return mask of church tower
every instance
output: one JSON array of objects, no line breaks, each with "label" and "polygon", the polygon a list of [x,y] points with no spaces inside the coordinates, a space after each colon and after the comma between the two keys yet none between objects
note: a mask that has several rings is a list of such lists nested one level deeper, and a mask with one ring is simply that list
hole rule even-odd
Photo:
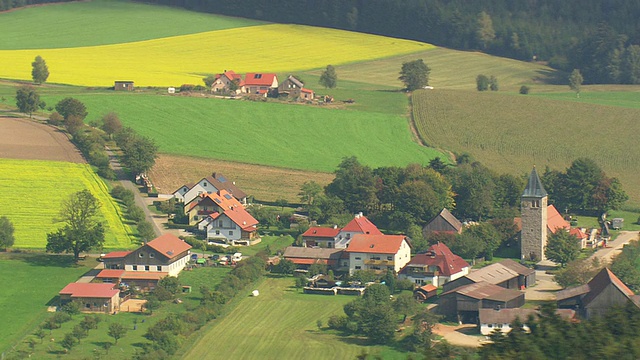
[{"label": "church tower", "polygon": [[547,209],[548,195],[542,184],[534,165],[529,178],[528,183],[521,197],[521,223],[522,227],[521,234],[521,259],[540,261],[545,259],[544,253],[547,242]]}]

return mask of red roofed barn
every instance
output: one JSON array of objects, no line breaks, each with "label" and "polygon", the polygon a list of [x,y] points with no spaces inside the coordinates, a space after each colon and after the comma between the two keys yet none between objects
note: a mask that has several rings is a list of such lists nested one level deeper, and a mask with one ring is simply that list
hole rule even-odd
[{"label": "red roofed barn", "polygon": [[80,310],[88,312],[97,312],[112,313],[118,310],[120,305],[119,289],[114,289],[114,284],[96,283],[70,283],[59,292],[61,304],[63,305],[71,301],[78,301],[81,305]]}]

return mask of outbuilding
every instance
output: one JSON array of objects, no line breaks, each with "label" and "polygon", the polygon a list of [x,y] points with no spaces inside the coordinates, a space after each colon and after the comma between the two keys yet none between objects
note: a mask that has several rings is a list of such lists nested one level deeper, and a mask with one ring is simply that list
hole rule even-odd
[{"label": "outbuilding", "polygon": [[115,81],[114,86],[114,90],[117,91],[133,91],[134,89],[134,82],[132,81]]}]

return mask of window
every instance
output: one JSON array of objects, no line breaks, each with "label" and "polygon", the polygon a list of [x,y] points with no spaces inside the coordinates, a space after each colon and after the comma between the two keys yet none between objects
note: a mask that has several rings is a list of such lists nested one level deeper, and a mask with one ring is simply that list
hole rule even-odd
[{"label": "window", "polygon": [[137,265],[133,265],[132,268],[133,271],[137,271]]},{"label": "window", "polygon": [[538,200],[532,200],[532,204],[531,207],[534,208],[539,208],[540,206],[540,201]]},{"label": "window", "polygon": [[346,235],[347,240],[348,239],[350,239],[350,235],[352,234],[348,233]]},{"label": "window", "polygon": [[391,261],[392,259],[393,261],[393,256],[387,256],[387,260]]},{"label": "window", "polygon": [[145,265],[145,271],[149,271],[150,269],[151,268],[147,265],[146,267]]},{"label": "window", "polygon": [[216,235],[220,235],[220,230],[216,230],[215,234],[216,232]]},{"label": "window", "polygon": [[355,257],[355,260],[361,260],[361,257]]},{"label": "window", "polygon": [[155,256],[155,254],[153,253],[149,253],[149,257],[152,258],[156,257]]},{"label": "window", "polygon": [[112,283],[112,279],[108,278],[104,278],[106,279],[103,279],[103,283]]},{"label": "window", "polygon": [[156,270],[160,272],[161,270],[162,272],[162,267],[160,266],[155,267],[158,269]]},{"label": "window", "polygon": [[232,236],[233,235],[233,231],[229,231],[229,235]]},{"label": "window", "polygon": [[357,270],[360,270],[361,268],[361,266],[355,266],[356,271]]},{"label": "window", "polygon": [[139,255],[140,258],[143,258],[144,257],[144,253],[140,252]]},{"label": "window", "polygon": [[203,187],[207,187],[207,182],[204,182],[203,185]]},{"label": "window", "polygon": [[90,307],[91,309],[91,304],[90,303],[86,303],[85,306],[85,308],[89,309]]}]

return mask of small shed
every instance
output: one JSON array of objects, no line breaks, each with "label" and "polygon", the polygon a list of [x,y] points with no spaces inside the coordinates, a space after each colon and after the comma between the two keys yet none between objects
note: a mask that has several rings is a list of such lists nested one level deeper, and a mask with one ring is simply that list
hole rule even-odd
[{"label": "small shed", "polygon": [[114,86],[114,90],[117,91],[133,91],[134,89],[134,82],[132,81],[115,81]]},{"label": "small shed", "polygon": [[611,220],[611,229],[618,230],[622,229],[624,221],[624,218],[615,218]]},{"label": "small shed", "polygon": [[414,291],[414,297],[417,301],[422,302],[426,301],[429,298],[433,297],[437,295],[437,287],[431,284],[428,284],[421,287],[416,288]]}]

